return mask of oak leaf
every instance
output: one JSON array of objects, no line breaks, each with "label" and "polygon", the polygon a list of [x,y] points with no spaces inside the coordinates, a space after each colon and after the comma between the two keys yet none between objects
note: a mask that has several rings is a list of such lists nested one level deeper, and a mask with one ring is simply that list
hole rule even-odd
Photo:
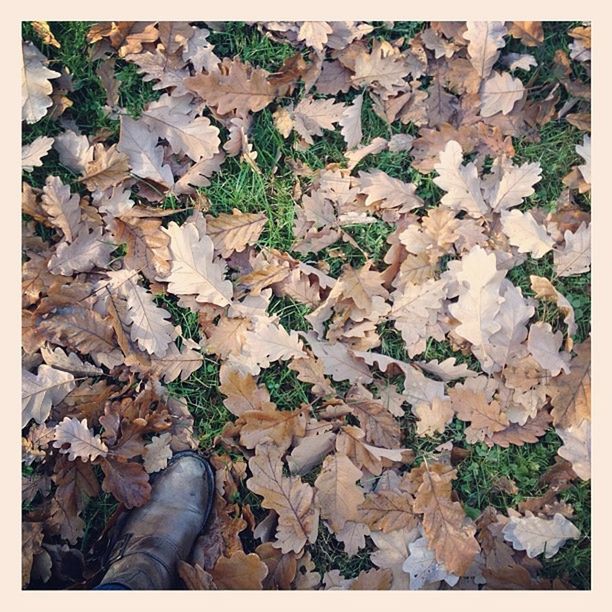
[{"label": "oak leaf", "polygon": [[51,70],[46,67],[48,60],[31,42],[23,42],[22,47],[22,120],[30,124],[35,123],[41,119],[47,114],[47,109],[53,104],[50,95],[54,89],[49,79],[55,79],[61,76],[58,72]]},{"label": "oak leaf", "polygon": [[208,118],[202,116],[193,118],[190,104],[190,95],[179,98],[165,94],[159,100],[152,102],[142,114],[141,118],[153,132],[166,139],[174,153],[187,155],[195,162],[205,159],[211,159],[219,150],[220,143],[218,128],[212,126]]},{"label": "oak leaf", "polygon": [[537,223],[532,214],[528,211],[523,213],[515,209],[511,211],[505,211],[502,213],[501,220],[503,231],[508,236],[510,244],[517,246],[519,253],[530,253],[534,259],[538,259],[542,257],[553,248],[554,242],[543,226]]},{"label": "oak leaf", "polygon": [[[100,435],[94,435],[87,425],[87,418],[80,421],[75,418],[65,417],[55,428],[54,435],[55,439],[53,446],[60,449],[60,453],[68,454],[68,459],[73,462],[78,456],[83,462],[92,461],[99,456],[103,457],[107,456],[108,448],[100,439]],[[63,447],[68,444],[68,448]]]},{"label": "oak leaf", "polygon": [[565,241],[564,246],[555,250],[554,255],[554,266],[555,272],[558,276],[563,277],[571,276],[581,274],[589,271],[591,264],[591,237],[590,224],[582,223],[576,232],[566,230],[564,235]]},{"label": "oak leaf", "polygon": [[590,480],[591,468],[591,424],[590,420],[585,419],[578,425],[574,425],[566,429],[557,427],[556,432],[563,441],[563,445],[558,449],[558,454],[572,464],[572,468],[581,480]]},{"label": "oak leaf", "polygon": [[571,349],[573,345],[572,337],[576,334],[577,328],[574,309],[570,302],[556,289],[548,279],[538,276],[530,275],[531,288],[534,293],[536,298],[554,302],[560,311],[564,316],[564,321],[567,326],[567,330],[568,338],[566,342],[566,348]]},{"label": "oak leaf", "polygon": [[435,184],[447,192],[442,198],[441,203],[455,210],[464,210],[471,216],[477,218],[487,213],[489,209],[483,198],[481,181],[478,176],[478,170],[472,162],[462,166],[463,150],[459,142],[452,140],[447,143],[445,148],[440,152],[439,161],[434,167],[439,176],[434,179]]},{"label": "oak leaf", "polygon": [[172,187],[174,179],[169,165],[164,165],[164,155],[162,146],[157,146],[158,140],[158,135],[152,132],[143,120],[135,120],[126,115],[122,115],[120,121],[120,135],[117,150],[127,155],[129,159],[131,170],[138,177],[144,179],[150,179],[163,187],[168,188]]},{"label": "oak leaf", "polygon": [[223,403],[230,412],[236,416],[240,416],[247,411],[255,411],[260,410],[270,403],[269,393],[265,387],[258,387],[253,376],[248,373],[244,373],[233,369],[224,364],[220,369],[220,383],[219,390],[226,398]]},{"label": "oak leaf", "polygon": [[347,456],[341,454],[330,455],[325,459],[320,473],[314,483],[317,493],[318,502],[321,509],[321,517],[327,521],[333,531],[337,533],[343,529],[347,521],[354,521],[360,519],[358,508],[364,500],[363,490],[355,483],[362,477],[362,471],[354,465]]},{"label": "oak leaf", "polygon": [[370,54],[363,50],[355,57],[354,68],[353,84],[357,86],[364,85],[376,85],[385,90],[390,91],[397,87],[406,85],[405,79],[408,75],[410,70],[403,55],[396,52],[390,44],[385,41],[375,40]]},{"label": "oak leaf", "polygon": [[376,493],[369,493],[359,508],[362,521],[366,523],[372,530],[387,533],[403,529],[414,529],[418,524],[418,520],[413,511],[413,498],[409,493],[389,490],[384,490]]},{"label": "oak leaf", "polygon": [[459,576],[453,574],[448,571],[443,563],[437,561],[434,553],[428,545],[426,537],[422,537],[408,544],[409,553],[402,566],[402,570],[410,575],[410,590],[420,590],[426,585],[444,580],[451,587],[456,585],[459,580]]},{"label": "oak leaf", "polygon": [[149,483],[149,476],[141,464],[134,462],[125,462],[103,458],[101,461],[101,466],[105,476],[102,485],[102,489],[106,492],[111,494],[128,509],[142,506],[149,500],[151,493],[151,486]]},{"label": "oak leaf", "polygon": [[505,46],[504,36],[508,33],[502,21],[467,21],[467,31],[462,36],[469,41],[467,49],[470,60],[481,79],[486,79],[489,75],[493,67],[499,56],[499,50]]},{"label": "oak leaf", "polygon": [[31,143],[27,145],[22,146],[21,159],[22,169],[27,172],[31,172],[36,167],[43,166],[42,157],[46,156],[54,142],[54,138],[50,138],[45,136],[40,136]]},{"label": "oak leaf", "polygon": [[540,321],[530,326],[528,341],[528,348],[530,352],[539,365],[550,372],[552,376],[556,376],[563,370],[567,375],[570,370],[568,363],[570,359],[566,352],[559,352],[562,342],[563,337],[561,331],[552,332],[551,324]]},{"label": "oak leaf", "polygon": [[322,130],[334,130],[334,124],[341,121],[345,108],[342,103],[336,102],[332,99],[316,99],[312,97],[302,98],[295,108],[291,113],[291,117],[293,122],[293,129],[309,144],[314,144],[313,136],[320,136],[323,134]]},{"label": "oak leaf", "polygon": [[249,465],[252,475],[247,481],[247,487],[255,493],[263,497],[262,507],[275,510],[279,516],[275,546],[279,547],[283,553],[293,552],[300,553],[306,543],[313,543],[318,536],[319,511],[314,505],[314,489],[296,477],[286,477],[282,475],[282,463],[279,451],[267,446],[261,446],[256,449],[256,455],[249,460]]},{"label": "oak leaf", "polygon": [[359,171],[360,185],[360,192],[367,194],[365,205],[370,206],[377,204],[381,209],[392,208],[397,208],[402,212],[406,212],[423,206],[423,201],[416,194],[416,188],[414,184],[410,183],[406,183],[398,179],[392,177],[380,170],[374,170],[369,172]]},{"label": "oak leaf", "polygon": [[210,106],[214,107],[221,116],[233,111],[240,116],[246,116],[248,112],[256,112],[266,107],[274,99],[275,91],[268,79],[269,73],[262,69],[253,67],[236,59],[231,61],[227,60],[219,65],[220,70],[207,74],[201,74],[185,79],[185,86],[198,95]]},{"label": "oak leaf", "polygon": [[534,516],[511,516],[503,531],[504,538],[511,543],[515,550],[525,550],[528,557],[533,558],[543,553],[546,559],[553,557],[569,539],[579,539],[580,531],[568,520],[557,512],[552,519],[546,519]]},{"label": "oak leaf", "polygon": [[22,429],[33,419],[41,425],[49,417],[52,407],[60,403],[71,390],[75,388],[74,376],[68,372],[64,372],[44,364],[38,367],[37,376],[24,369],[22,375]]},{"label": "oak leaf", "polygon": [[60,178],[53,176],[48,176],[46,180],[41,201],[41,206],[50,218],[51,223],[56,227],[60,229],[68,242],[72,242],[78,233],[81,219],[80,199],[78,194],[71,195],[70,187],[63,184]]},{"label": "oak leaf", "polygon": [[409,555],[409,545],[418,538],[418,530],[414,529],[401,529],[390,533],[376,532],[371,533],[370,536],[377,549],[370,556],[371,561],[378,567],[382,569],[390,569],[393,574],[393,580],[391,586],[391,590],[404,590],[408,589],[410,585],[409,574],[403,571],[403,565]]},{"label": "oak leaf", "polygon": [[502,411],[499,402],[495,400],[488,402],[484,393],[478,393],[471,389],[458,385],[449,390],[453,410],[461,420],[470,422],[470,426],[465,430],[466,440],[471,444],[484,440],[485,436],[490,436],[497,432],[502,431],[509,425],[508,417]]},{"label": "oak leaf", "polygon": [[361,121],[361,116],[363,100],[363,94],[361,94],[353,100],[353,104],[345,108],[339,121],[340,125],[342,126],[341,133],[346,143],[347,149],[354,149],[360,144],[363,136]]},{"label": "oak leaf", "polygon": [[505,115],[511,112],[516,103],[523,98],[525,90],[521,81],[507,72],[501,73],[494,71],[492,76],[482,83],[480,94],[481,104],[480,115],[483,117],[490,117],[500,112]]},{"label": "oak leaf", "polygon": [[249,553],[248,555],[241,551],[238,551],[230,557],[221,557],[217,562],[211,572],[215,585],[219,588],[233,590],[259,590],[263,588],[263,581],[268,574],[268,567],[256,553]]},{"label": "oak leaf", "polygon": [[485,250],[478,246],[462,259],[462,268],[456,275],[461,287],[458,301],[454,304],[449,305],[449,312],[461,323],[455,328],[455,332],[476,346],[484,347],[484,354],[480,361],[486,371],[491,367],[493,360],[486,352],[486,347],[489,343],[491,336],[501,329],[501,325],[496,321],[503,299],[500,294],[504,272],[497,269],[496,256],[491,253],[487,254]]},{"label": "oak leaf", "polygon": [[143,454],[143,464],[146,471],[150,474],[164,469],[167,465],[168,461],[172,456],[172,449],[170,448],[171,434],[167,432],[152,438],[150,443],[145,446]]},{"label": "oak leaf", "polygon": [[262,213],[244,213],[237,209],[233,209],[231,214],[223,213],[216,217],[207,216],[207,234],[213,241],[215,248],[223,258],[228,258],[233,252],[242,252],[249,245],[255,244],[264,228],[267,221],[266,215]]},{"label": "oak leaf", "polygon": [[521,40],[524,45],[531,47],[537,46],[543,42],[544,38],[544,33],[541,21],[512,21],[508,32],[512,36]]},{"label": "oak leaf", "polygon": [[110,256],[116,247],[104,236],[102,227],[92,227],[87,224],[82,224],[72,242],[64,240],[57,244],[55,251],[48,264],[49,271],[53,274],[71,275],[75,272],[88,272],[95,267],[106,268],[110,262]]},{"label": "oak leaf", "polygon": [[525,198],[531,196],[534,192],[533,185],[541,180],[542,169],[538,161],[517,166],[507,163],[493,165],[493,172],[494,182],[486,187],[487,198],[493,210],[500,212],[521,204]]},{"label": "oak leaf", "polygon": [[194,295],[197,302],[216,304],[223,307],[230,303],[234,291],[231,282],[223,278],[225,270],[225,264],[214,259],[214,246],[212,241],[205,233],[201,236],[195,224],[189,223],[179,226],[175,222],[171,222],[167,228],[161,229],[170,239],[171,269],[167,277],[159,279],[169,283],[168,290],[178,295]]},{"label": "oak leaf", "polygon": [[113,145],[107,149],[100,142],[93,146],[92,156],[92,160],[86,163],[81,180],[89,191],[104,191],[119,184],[129,177],[128,156],[117,150],[117,145]]},{"label": "oak leaf", "polygon": [[456,470],[439,463],[419,467],[414,470],[422,480],[416,492],[413,506],[414,512],[423,514],[423,526],[425,534],[437,561],[444,564],[448,571],[460,576],[465,574],[479,552],[480,548],[474,536],[476,529],[465,515],[460,503],[452,500],[452,489],[451,482],[456,476]]}]

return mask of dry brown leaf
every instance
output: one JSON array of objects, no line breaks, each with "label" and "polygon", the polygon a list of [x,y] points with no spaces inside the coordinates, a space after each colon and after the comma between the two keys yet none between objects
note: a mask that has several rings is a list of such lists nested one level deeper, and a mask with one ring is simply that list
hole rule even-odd
[{"label": "dry brown leaf", "polygon": [[318,536],[319,510],[313,505],[314,499],[314,489],[296,477],[283,477],[282,472],[282,463],[279,452],[268,446],[261,446],[256,449],[256,455],[249,460],[249,467],[253,476],[247,480],[247,487],[255,493],[263,497],[262,507],[275,510],[279,516],[275,545],[285,553],[292,551],[299,554],[307,542],[313,543]]},{"label": "dry brown leaf", "polygon": [[237,209],[233,209],[231,214],[221,214],[216,217],[207,216],[207,234],[212,240],[216,250],[224,258],[228,258],[233,252],[242,252],[248,246],[256,243],[267,221],[266,215],[262,213],[244,213]]},{"label": "dry brown leaf", "polygon": [[476,529],[466,516],[459,502],[452,501],[452,481],[456,476],[456,471],[448,466],[438,463],[430,465],[425,464],[411,472],[420,482],[415,497],[413,506],[414,512],[423,514],[423,527],[428,540],[435,554],[436,560],[444,564],[449,571],[458,576],[465,574],[481,549],[474,536]]},{"label": "dry brown leaf", "polygon": [[50,95],[54,89],[49,79],[55,79],[61,76],[58,72],[51,70],[46,67],[48,60],[31,42],[24,42],[22,46],[22,119],[30,124],[35,123],[41,119],[47,114],[47,109],[53,104]]},{"label": "dry brown leaf", "polygon": [[550,381],[547,387],[547,394],[551,397],[553,424],[558,427],[567,428],[580,424],[585,418],[590,418],[591,406],[591,382],[590,378],[591,364],[591,347],[590,338],[573,348],[576,354],[570,363],[570,372],[561,374]]},{"label": "dry brown leaf", "polygon": [[356,483],[362,476],[361,470],[355,466],[347,456],[341,454],[330,455],[324,460],[322,468],[314,484],[317,491],[317,497],[321,512],[321,518],[327,521],[331,529],[336,533],[343,529],[347,521],[355,521],[360,518],[358,508],[364,500],[363,490]]},{"label": "dry brown leaf", "polygon": [[373,530],[388,533],[403,529],[414,529],[418,524],[418,520],[413,511],[413,497],[409,493],[392,491],[381,491],[377,493],[369,493],[360,507],[361,519]]},{"label": "dry brown leaf", "polygon": [[256,112],[263,109],[274,99],[275,93],[273,86],[268,79],[269,73],[262,69],[253,67],[236,59],[231,61],[224,61],[220,66],[220,71],[209,74],[203,74],[185,79],[185,86],[198,95],[209,105],[214,107],[221,116],[234,110],[238,116],[246,116],[248,112]]}]

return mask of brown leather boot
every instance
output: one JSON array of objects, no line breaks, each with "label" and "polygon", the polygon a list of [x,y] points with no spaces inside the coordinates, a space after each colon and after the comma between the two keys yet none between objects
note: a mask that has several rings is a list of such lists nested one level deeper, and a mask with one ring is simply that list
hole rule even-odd
[{"label": "brown leather boot", "polygon": [[214,497],[214,475],[210,464],[194,451],[181,451],[174,455],[166,468],[153,479],[151,497],[148,504],[130,511],[112,543],[106,565],[107,570],[98,588],[107,585],[136,590],[161,590],[173,588],[177,579],[176,568],[178,560],[186,560],[196,538],[203,528],[211,511]]}]

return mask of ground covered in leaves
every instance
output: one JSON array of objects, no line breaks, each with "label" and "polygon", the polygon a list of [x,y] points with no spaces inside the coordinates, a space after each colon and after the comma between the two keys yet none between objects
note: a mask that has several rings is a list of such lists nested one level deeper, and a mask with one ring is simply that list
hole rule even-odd
[{"label": "ground covered in leaves", "polygon": [[585,23],[482,22],[30,23],[23,25],[23,586],[30,588],[88,588],[96,582],[107,532],[123,512],[148,502],[151,479],[179,449],[199,448],[216,466],[216,503],[209,528],[179,572],[182,589],[584,589],[590,584],[590,27]]}]

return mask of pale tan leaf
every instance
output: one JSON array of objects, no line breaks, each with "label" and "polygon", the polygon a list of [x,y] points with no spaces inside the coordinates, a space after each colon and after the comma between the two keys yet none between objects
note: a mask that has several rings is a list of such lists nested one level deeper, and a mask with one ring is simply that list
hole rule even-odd
[{"label": "pale tan leaf", "polygon": [[[485,347],[489,344],[490,337],[502,327],[495,319],[503,299],[500,294],[504,272],[497,270],[496,258],[494,254],[487,254],[485,250],[476,245],[462,260],[462,268],[457,274],[457,279],[462,286],[458,301],[454,304],[449,305],[449,311],[461,323],[455,328],[455,332],[476,346]],[[485,369],[491,367],[492,359],[486,353],[480,361]]]},{"label": "pale tan leaf", "polygon": [[565,429],[557,427],[556,432],[563,441],[563,445],[558,449],[558,454],[572,464],[572,468],[581,480],[590,480],[591,474],[591,421],[586,419],[579,424]]},{"label": "pale tan leaf", "polygon": [[234,208],[231,214],[223,213],[216,217],[206,216],[207,228],[207,234],[213,241],[215,248],[223,258],[227,258],[234,252],[242,252],[248,246],[256,243],[267,221],[265,213],[244,213]]},{"label": "pale tan leaf", "polygon": [[326,520],[334,532],[340,532],[348,521],[359,520],[359,506],[364,500],[363,490],[356,483],[362,476],[361,470],[354,465],[347,456],[339,454],[329,455],[324,461],[322,469],[314,484],[317,491],[317,496],[321,511],[321,518]]},{"label": "pale tan leaf", "polygon": [[511,112],[516,102],[523,98],[525,91],[524,87],[520,79],[514,77],[508,72],[501,73],[494,71],[492,76],[483,82],[480,93],[481,104],[480,115],[483,117],[490,117],[500,112],[505,115]]},{"label": "pale tan leaf", "polygon": [[270,403],[269,393],[265,387],[258,387],[254,377],[250,374],[241,372],[223,364],[220,369],[220,382],[219,391],[226,396],[224,404],[229,411],[236,416],[240,416],[245,412],[251,410],[260,410]]},{"label": "pale tan leaf", "polygon": [[533,185],[541,180],[541,174],[542,170],[539,162],[533,162],[515,166],[507,163],[498,165],[494,165],[493,169],[495,178],[496,179],[492,186],[487,191],[487,198],[493,210],[500,212],[515,206],[521,205],[525,198],[531,196],[534,192]]},{"label": "pale tan leaf", "polygon": [[83,135],[79,135],[73,131],[69,129],[55,136],[55,141],[53,147],[58,153],[61,163],[74,172],[78,174],[83,172],[87,163],[93,159],[93,148],[89,143],[87,136]]},{"label": "pale tan leaf", "polygon": [[104,236],[102,227],[91,227],[84,223],[79,229],[71,244],[65,240],[57,244],[55,251],[48,264],[49,271],[53,274],[58,274],[70,276],[75,272],[87,272],[96,267],[104,269],[109,265],[111,253],[115,250],[115,245],[110,242],[108,238]]},{"label": "pale tan leaf", "polygon": [[235,110],[237,115],[245,117],[248,112],[256,112],[263,109],[274,99],[275,91],[268,79],[269,73],[263,69],[255,68],[237,59],[231,60],[226,59],[220,66],[220,70],[207,74],[202,74],[185,79],[185,86],[198,95],[209,105],[215,107],[218,113],[223,115]]},{"label": "pale tan leaf", "polygon": [[565,241],[564,246],[554,251],[554,264],[555,272],[558,276],[563,277],[571,276],[581,274],[589,271],[591,264],[591,226],[583,222],[576,232],[572,233],[570,230],[566,230],[564,235]]},{"label": "pale tan leaf", "polygon": [[417,424],[417,435],[422,436],[433,436],[439,433],[443,433],[446,427],[451,421],[454,415],[454,411],[450,401],[438,398],[434,398],[431,406],[424,404],[419,404],[414,407],[412,411],[419,420]]},{"label": "pale tan leaf", "polygon": [[581,423],[586,418],[590,418],[591,402],[591,350],[590,337],[574,349],[577,354],[570,363],[570,374],[563,373],[553,379],[547,386],[547,393],[551,398],[551,402],[553,406],[552,413],[554,425],[558,427],[568,428]]},{"label": "pale tan leaf", "polygon": [[301,23],[297,36],[297,41],[303,41],[308,46],[320,51],[322,51],[328,40],[328,35],[332,33],[333,30],[329,23],[324,21],[305,21]]},{"label": "pale tan leaf", "polygon": [[54,138],[50,138],[45,136],[38,136],[31,144],[22,146],[21,159],[22,169],[27,172],[32,172],[33,168],[43,166],[42,157],[46,156],[54,142]]},{"label": "pale tan leaf", "polygon": [[[65,417],[55,428],[54,436],[55,440],[53,446],[59,449],[60,453],[67,454],[70,461],[74,461],[78,456],[83,462],[92,461],[99,456],[103,457],[107,456],[108,448],[100,439],[100,435],[94,435],[87,425],[87,419],[80,420],[70,417]],[[68,444],[68,448],[63,447]]]},{"label": "pale tan leaf", "polygon": [[313,504],[314,500],[314,489],[296,477],[283,477],[282,472],[282,461],[279,452],[268,446],[261,446],[256,449],[256,455],[249,460],[249,465],[252,475],[247,481],[247,487],[255,493],[263,497],[262,507],[275,510],[279,517],[275,544],[285,553],[292,551],[298,553],[302,551],[305,544],[314,542],[318,534],[319,512]]},{"label": "pale tan leaf", "polygon": [[129,177],[128,156],[124,153],[117,151],[117,145],[113,145],[107,149],[100,143],[93,145],[92,160],[86,163],[81,179],[89,191],[104,191],[119,184]]},{"label": "pale tan leaf", "polygon": [[416,188],[414,184],[410,183],[406,183],[398,179],[392,177],[380,170],[373,170],[368,172],[359,171],[360,187],[360,192],[367,194],[366,205],[369,206],[376,204],[382,209],[391,208],[399,208],[403,213],[423,206],[423,202],[416,194]]},{"label": "pale tan leaf", "polygon": [[363,50],[355,57],[353,82],[355,86],[367,85],[375,85],[380,87],[384,90],[392,90],[397,87],[406,85],[405,77],[409,74],[410,70],[403,55],[399,54],[388,42],[375,39],[370,54]]},{"label": "pale tan leaf", "polygon": [[433,179],[435,184],[447,192],[442,198],[441,203],[455,210],[464,210],[471,216],[477,218],[482,216],[488,212],[489,208],[483,199],[482,186],[476,166],[472,163],[462,166],[463,152],[461,145],[457,141],[451,140],[439,154],[439,161],[434,167],[439,176]]},{"label": "pale tan leaf", "polygon": [[515,209],[510,211],[503,211],[501,218],[502,228],[508,238],[511,245],[518,247],[519,253],[530,253],[534,259],[538,259],[542,257],[552,249],[554,245],[554,241],[543,226],[538,223],[529,211],[523,212]]},{"label": "pale tan leaf", "polygon": [[157,146],[158,140],[158,135],[150,130],[143,120],[135,120],[126,115],[122,115],[120,119],[120,136],[117,150],[128,156],[131,169],[134,174],[143,179],[150,179],[163,187],[170,188],[175,183],[170,166],[164,164],[164,155],[162,146]]},{"label": "pale tan leaf", "polygon": [[486,79],[489,75],[493,67],[499,56],[499,50],[505,46],[504,36],[508,33],[502,21],[467,21],[467,31],[462,36],[469,41],[467,50],[471,62],[481,79]]},{"label": "pale tan leaf", "polygon": [[452,501],[452,481],[456,476],[456,471],[449,466],[438,463],[432,465],[424,464],[410,473],[416,473],[422,479],[415,496],[413,508],[415,513],[423,513],[423,526],[425,534],[438,562],[443,563],[448,570],[458,576],[465,574],[480,551],[480,547],[474,536],[476,528],[466,516],[460,503]]},{"label": "pale tan leaf", "polygon": [[403,529],[412,529],[418,526],[418,519],[413,510],[413,496],[406,492],[384,490],[376,493],[369,493],[359,508],[362,521],[366,523],[372,530],[387,533]]},{"label": "pale tan leaf", "polygon": [[530,326],[528,341],[528,348],[531,354],[541,367],[549,371],[552,376],[556,376],[563,370],[567,375],[570,371],[569,364],[569,355],[559,351],[563,340],[563,335],[559,330],[553,334],[551,324],[540,321]]},{"label": "pale tan leaf", "polygon": [[136,283],[137,275],[135,275],[122,285],[123,293],[127,299],[126,321],[131,324],[130,334],[133,341],[137,342],[140,348],[157,357],[164,357],[167,352],[168,346],[174,338],[174,327],[169,320],[171,316],[168,311],[157,306],[153,299],[153,295]]},{"label": "pale tan leaf", "polygon": [[510,542],[515,550],[525,550],[528,557],[533,558],[543,553],[546,559],[553,557],[569,539],[579,539],[580,531],[568,520],[557,512],[552,519],[546,519],[533,516],[511,516],[509,521],[503,529],[504,539]]},{"label": "pale tan leaf", "polygon": [[22,429],[33,419],[41,425],[49,416],[52,407],[60,403],[70,391],[75,388],[74,376],[70,373],[61,371],[44,364],[39,366],[37,376],[24,369],[22,373]]},{"label": "pale tan leaf", "polygon": [[369,369],[363,362],[357,360],[349,348],[340,342],[330,343],[324,340],[318,340],[314,333],[310,332],[302,335],[310,345],[313,352],[318,359],[320,359],[323,365],[325,374],[329,375],[336,381],[348,380],[350,382],[354,382],[361,381],[367,384],[372,381]]},{"label": "pale tan leaf", "polygon": [[167,465],[168,461],[172,456],[172,450],[170,446],[171,438],[171,434],[167,432],[152,438],[149,444],[145,445],[145,449],[143,453],[144,466],[146,471],[150,474],[164,469]]},{"label": "pale tan leaf", "polygon": [[41,354],[46,364],[60,370],[82,376],[95,376],[104,374],[102,369],[86,362],[83,362],[76,353],[71,352],[68,354],[59,346],[52,351],[49,347],[43,346],[41,349]]},{"label": "pale tan leaf", "polygon": [[342,119],[345,108],[344,104],[337,102],[333,99],[317,99],[310,97],[306,97],[301,99],[291,114],[293,122],[293,129],[309,144],[315,143],[311,136],[321,136],[324,130],[334,130],[334,123],[338,122]]},{"label": "pale tan leaf", "polygon": [[50,95],[54,91],[49,79],[54,79],[60,77],[60,73],[51,70],[46,67],[48,60],[31,42],[23,42],[22,47],[22,120],[30,124],[35,123],[44,117],[52,103]]},{"label": "pale tan leaf", "polygon": [[[567,326],[567,334],[570,339],[576,334],[577,328],[575,320],[575,313],[571,304],[552,284],[547,278],[531,275],[530,278],[532,291],[534,291],[536,298],[551,301],[556,304],[558,309],[564,316],[564,321]],[[572,348],[573,343],[569,343],[568,349]]]},{"label": "pale tan leaf", "polygon": [[190,103],[190,96],[177,97],[164,94],[158,100],[151,103],[141,115],[143,121],[157,134],[168,141],[174,153],[187,155],[195,162],[205,159],[211,159],[219,150],[220,142],[218,128],[211,125],[210,120],[203,116],[193,118]]},{"label": "pale tan leaf", "polygon": [[346,143],[348,150],[356,148],[361,142],[363,136],[362,132],[361,115],[363,100],[363,94],[359,94],[353,101],[352,105],[346,107],[339,122],[342,127],[341,133]]},{"label": "pale tan leaf", "polygon": [[167,228],[161,229],[170,239],[171,268],[168,276],[159,279],[169,283],[167,290],[178,295],[194,295],[197,302],[216,304],[220,306],[227,306],[232,299],[233,289],[231,282],[224,279],[225,264],[214,259],[214,246],[212,241],[205,233],[201,236],[195,224],[189,223],[179,226],[174,222],[170,222]]},{"label": "pale tan leaf", "polygon": [[409,574],[403,571],[403,565],[409,555],[409,545],[418,538],[418,529],[402,529],[390,533],[376,532],[371,533],[370,536],[377,549],[370,556],[371,561],[378,567],[382,569],[390,569],[393,574],[392,590],[405,590],[410,588]]},{"label": "pale tan leaf", "polygon": [[81,219],[80,199],[78,194],[71,195],[70,187],[63,184],[60,178],[53,176],[47,176],[40,205],[50,218],[51,223],[56,227],[60,229],[68,242],[72,242],[75,238],[78,232]]},{"label": "pale tan leaf", "polygon": [[410,578],[410,590],[420,590],[428,584],[436,583],[443,580],[451,587],[456,585],[459,580],[459,576],[453,574],[448,571],[443,563],[437,561],[434,553],[428,544],[427,538],[422,537],[408,544],[409,554],[402,565],[402,570],[408,574]]}]

